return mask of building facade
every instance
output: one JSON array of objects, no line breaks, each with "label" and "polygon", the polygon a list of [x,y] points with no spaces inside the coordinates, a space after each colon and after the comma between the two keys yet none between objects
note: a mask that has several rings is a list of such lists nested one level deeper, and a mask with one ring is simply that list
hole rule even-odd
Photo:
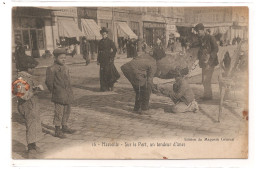
[{"label": "building facade", "polygon": [[220,38],[218,39],[221,40],[231,40],[236,37],[240,36],[240,38],[245,39],[249,38],[248,37],[248,8],[246,7],[202,7],[204,8],[198,7],[186,7],[184,10],[184,19],[185,23],[184,26],[188,26],[193,27],[198,23],[202,23],[204,24],[206,28],[211,30],[211,34],[215,35]]},{"label": "building facade", "polygon": [[40,8],[34,7],[17,7],[13,9],[13,14],[12,18],[13,26],[13,51],[16,44],[21,43],[25,48],[26,54],[31,55],[35,57],[39,57],[47,50],[53,51],[56,48],[62,37],[66,37],[68,38],[77,40],[82,35],[78,29],[78,23],[77,8],[48,8],[38,7]]},{"label": "building facade", "polygon": [[248,7],[232,7],[232,18],[233,26],[232,24],[231,34],[232,38],[237,37],[239,37],[243,39],[248,39],[248,32],[249,16],[249,12]]},{"label": "building facade", "polygon": [[51,51],[55,48],[62,38],[67,37],[65,38],[79,41],[81,36],[85,36],[82,32],[81,19],[92,19],[100,27],[106,27],[109,31],[109,36],[115,43],[118,47],[118,39],[121,35],[119,33],[119,27],[123,22],[136,35],[138,39],[143,40],[152,47],[155,43],[157,38],[160,38],[166,47],[170,35],[178,31],[182,33],[179,29],[179,27],[188,27],[189,32],[198,23],[203,23],[207,29],[210,29],[212,34],[216,35],[219,34],[222,39],[227,39],[232,40],[232,38],[237,37],[244,39],[248,38],[248,7],[160,7],[66,7],[62,8],[38,7],[17,7],[13,9],[13,50],[16,43],[22,43],[22,45],[26,47],[26,53],[37,57],[41,56],[46,49]]},{"label": "building facade", "polygon": [[12,18],[13,44],[13,50],[15,46],[15,45],[20,43],[21,44],[25,47],[25,50],[28,55],[33,55],[36,57],[40,57],[40,56],[45,50],[49,48],[53,48],[54,43],[53,41],[52,22],[51,11],[44,9],[35,8],[29,7],[25,7],[21,8],[13,8]]}]

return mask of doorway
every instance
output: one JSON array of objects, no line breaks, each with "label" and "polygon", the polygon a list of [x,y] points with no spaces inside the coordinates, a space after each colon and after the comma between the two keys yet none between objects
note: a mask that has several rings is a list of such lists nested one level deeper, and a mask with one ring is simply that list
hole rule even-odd
[{"label": "doorway", "polygon": [[39,58],[40,56],[39,48],[38,47],[37,36],[36,29],[31,29],[30,32],[31,46],[32,52],[32,56],[36,58]]},{"label": "doorway", "polygon": [[145,33],[144,31],[145,38],[145,42],[146,40],[147,45],[152,46],[153,46],[153,29],[149,28],[145,28]]}]

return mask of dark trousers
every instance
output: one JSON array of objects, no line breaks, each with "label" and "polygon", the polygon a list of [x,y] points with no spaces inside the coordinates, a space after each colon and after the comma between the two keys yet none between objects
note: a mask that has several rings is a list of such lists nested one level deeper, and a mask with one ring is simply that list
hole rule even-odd
[{"label": "dark trousers", "polygon": [[135,91],[136,95],[135,102],[134,110],[136,111],[140,109],[144,111],[149,109],[149,101],[151,93],[151,85],[147,84],[148,85],[140,86],[141,87],[133,85],[133,87]]},{"label": "dark trousers", "polygon": [[212,94],[211,81],[214,70],[214,67],[210,67],[206,68],[202,68],[202,81],[204,89],[204,97],[212,97]]}]

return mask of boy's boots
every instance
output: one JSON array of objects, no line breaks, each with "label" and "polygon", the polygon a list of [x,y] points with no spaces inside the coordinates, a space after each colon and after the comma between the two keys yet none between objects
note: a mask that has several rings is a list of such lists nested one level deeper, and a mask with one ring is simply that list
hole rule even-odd
[{"label": "boy's boots", "polygon": [[36,143],[31,143],[29,144],[28,145],[28,159],[36,159],[40,158],[40,157],[39,153],[43,153],[42,152],[39,148],[39,147],[36,146]]},{"label": "boy's boots", "polygon": [[75,130],[70,129],[67,125],[62,125],[62,132],[64,133],[71,134],[75,133]]},{"label": "boy's boots", "polygon": [[63,132],[60,128],[60,126],[55,126],[55,137],[57,137],[62,138],[60,139],[66,138],[66,137]]}]

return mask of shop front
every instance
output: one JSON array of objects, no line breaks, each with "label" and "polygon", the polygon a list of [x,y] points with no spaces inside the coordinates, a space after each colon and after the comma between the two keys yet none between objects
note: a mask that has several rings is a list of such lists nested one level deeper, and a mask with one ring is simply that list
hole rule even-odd
[{"label": "shop front", "polygon": [[245,24],[234,22],[232,26],[231,27],[231,39],[238,38],[242,39],[243,40],[249,39],[248,38],[248,28],[247,24]]},{"label": "shop front", "polygon": [[108,37],[113,40],[113,33],[112,16],[112,8],[106,7],[98,7],[97,10],[97,23],[101,28],[104,27],[108,29]]},{"label": "shop front", "polygon": [[180,33],[179,35],[177,28],[175,24],[167,24],[166,29],[166,46],[168,46],[168,41],[171,39],[175,41],[177,40],[175,39],[180,37]]},{"label": "shop front", "polygon": [[17,8],[14,8],[13,11],[13,48],[14,50],[15,45],[20,44],[25,47],[26,54],[30,55],[34,57],[39,57],[43,54],[45,50],[54,48],[53,47],[53,41],[52,34],[51,19],[50,10],[43,9],[39,8],[29,7],[21,7]]},{"label": "shop front", "polygon": [[113,11],[114,32],[114,41],[116,46],[118,47],[122,45],[124,46],[124,43],[122,42],[126,42],[127,39],[139,39],[140,33],[140,28],[141,16],[139,13],[135,13],[131,12],[128,10],[117,8],[116,7]]},{"label": "shop front", "polygon": [[166,25],[165,23],[149,22],[144,21],[143,24],[143,32],[144,39],[149,46],[153,46],[156,42],[157,38],[159,38],[162,42],[164,46],[166,43]]},{"label": "shop front", "polygon": [[77,8],[78,18],[79,28],[81,28],[81,19],[91,19],[95,21],[97,24],[97,7],[79,7]]},{"label": "shop front", "polygon": [[100,33],[100,26],[97,25],[97,20],[98,22],[97,15],[97,7],[79,7],[77,8],[78,16],[78,21],[79,27],[82,32],[88,41],[89,41],[91,49],[92,58],[96,58],[93,56],[97,53],[97,49],[98,39],[99,41],[102,37]]},{"label": "shop front", "polygon": [[54,33],[54,37],[56,40],[57,45],[65,46],[69,46],[72,44],[76,44],[79,40],[80,37],[84,35],[78,27],[78,21],[77,8],[75,7],[71,8],[63,8],[59,10],[55,11],[54,10],[52,14],[53,16]]}]

